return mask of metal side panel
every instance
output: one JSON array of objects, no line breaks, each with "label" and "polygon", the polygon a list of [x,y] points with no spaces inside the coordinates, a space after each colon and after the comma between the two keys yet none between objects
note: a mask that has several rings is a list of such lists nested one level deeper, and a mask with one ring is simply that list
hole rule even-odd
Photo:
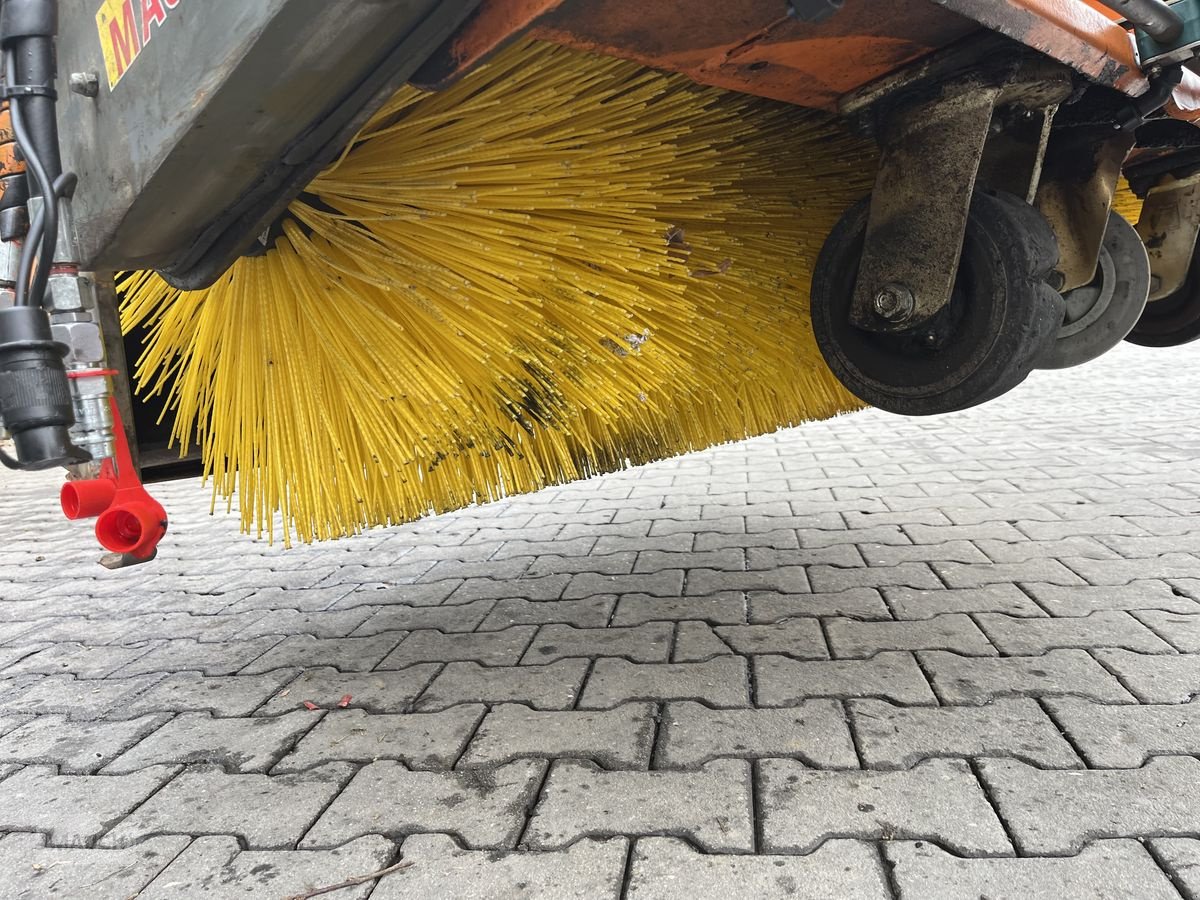
[{"label": "metal side panel", "polygon": [[[375,108],[462,22],[477,0],[62,0],[59,51],[61,132],[65,165],[81,176],[74,207],[84,263],[92,269],[153,268],[166,270],[187,286],[199,286],[217,276],[336,152]],[[70,73],[97,73],[100,93],[92,99],[65,90]]]}]

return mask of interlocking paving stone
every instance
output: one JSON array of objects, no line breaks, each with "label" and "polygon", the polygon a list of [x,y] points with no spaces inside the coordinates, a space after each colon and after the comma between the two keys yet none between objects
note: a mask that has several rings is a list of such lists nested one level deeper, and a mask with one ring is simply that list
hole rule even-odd
[{"label": "interlocking paving stone", "polygon": [[981,776],[1023,855],[1073,855],[1092,839],[1136,836],[1146,834],[1165,836],[1194,834],[1200,817],[1200,761],[1192,757],[1156,757],[1139,769],[1066,771],[1043,771],[1014,760],[980,760]]},{"label": "interlocking paving stone", "polygon": [[867,658],[881,651],[910,650],[949,650],[971,656],[996,656],[997,650],[970,617],[960,614],[950,614],[914,622],[859,622],[842,618],[832,619],[827,622],[827,633],[834,658]]},{"label": "interlocking paving stone", "polygon": [[43,764],[59,766],[60,775],[92,774],[166,721],[167,716],[149,716],[116,722],[72,721],[59,715],[37,717],[14,729],[6,721],[4,735],[0,740],[0,763]]},{"label": "interlocking paving stone", "polygon": [[1016,581],[1034,581],[1064,585],[1084,585],[1084,579],[1054,558],[1012,563],[965,564],[949,563],[933,563],[933,568],[949,588],[969,588],[998,583],[1010,583]]},{"label": "interlocking paving stone", "polygon": [[732,655],[734,651],[728,644],[720,639],[712,626],[705,622],[679,622],[676,629],[671,661],[676,662],[701,662],[716,656]]},{"label": "interlocking paving stone", "polygon": [[1099,585],[1120,585],[1147,578],[1177,578],[1200,577],[1200,558],[1186,553],[1169,553],[1150,559],[1093,560],[1084,558],[1070,558],[1065,561],[1089,583]]},{"label": "interlocking paving stone", "polygon": [[766,655],[754,658],[757,705],[769,707],[791,706],[806,698],[825,697],[881,697],[902,704],[937,704],[936,698],[912,653],[883,651],[866,660],[801,661],[779,656]]},{"label": "interlocking paving stone", "polygon": [[209,713],[182,713],[112,761],[104,769],[104,774],[123,774],[161,763],[196,764],[219,764],[231,773],[264,772],[321,718],[321,713],[298,710],[281,716],[265,717],[214,717]]},{"label": "interlocking paving stone", "polygon": [[287,678],[259,710],[260,714],[271,715],[305,708],[305,702],[310,702],[322,709],[332,709],[338,706],[348,694],[351,698],[346,707],[353,709],[365,709],[372,712],[385,713],[407,711],[440,670],[440,666],[431,663],[412,666],[400,671],[379,671],[367,673],[343,673],[331,668],[315,668],[306,670],[296,678]]},{"label": "interlocking paving stone", "polygon": [[[1035,697],[1078,696],[1104,703],[1133,703],[1135,699],[1114,676],[1102,667],[1087,651],[1075,649],[1057,649],[1038,656],[983,659],[941,651],[920,651],[917,656],[929,676],[934,689],[944,703],[982,705],[1003,697]],[[1197,668],[1197,689],[1200,690],[1200,664]],[[1150,657],[1164,660],[1178,657]],[[1126,651],[1096,651],[1101,653]]]},{"label": "interlocking paving stone", "polygon": [[381,759],[401,760],[414,770],[452,767],[486,711],[481,705],[463,705],[435,713],[371,714],[359,709],[333,710],[300,740],[293,751],[279,761],[272,771],[278,773],[302,771],[330,761],[370,762]]},{"label": "interlocking paving stone", "polygon": [[27,676],[19,686],[14,685],[11,693],[0,691],[0,711],[7,713],[60,713],[77,720],[91,720],[110,716],[115,717],[124,712],[125,702],[159,681],[162,676],[152,675],[120,680],[98,679],[78,679],[69,675]]},{"label": "interlocking paving stone", "polygon": [[631,700],[656,700],[697,699],[718,707],[745,707],[750,705],[747,662],[742,656],[719,657],[700,663],[639,664],[620,659],[603,658],[595,661],[579,702],[579,707],[597,709],[610,708]]},{"label": "interlocking paving stone", "polygon": [[1149,653],[1171,653],[1173,649],[1126,611],[1101,611],[1077,618],[1020,619],[1002,615],[980,614],[976,617],[979,625],[997,647],[1006,655],[1039,655],[1056,648],[1088,648],[1117,647]]},{"label": "interlocking paving stone", "polygon": [[693,772],[652,772],[604,771],[589,762],[562,760],[552,763],[549,775],[523,840],[532,849],[560,849],[585,836],[649,835],[663,833],[684,834],[708,852],[751,852],[754,842],[751,808],[751,764],[738,760],[716,760]]},{"label": "interlocking paving stone", "polygon": [[373,762],[362,768],[307,833],[300,846],[304,848],[334,847],[361,835],[381,833],[391,837],[433,831],[452,833],[472,849],[512,849],[525,825],[526,809],[532,804],[547,764],[540,760],[522,760],[492,769],[472,769],[454,772],[414,772],[393,761]]},{"label": "interlocking paving stone", "polygon": [[1000,583],[973,588],[930,590],[918,590],[902,587],[884,587],[883,593],[896,618],[903,620],[927,620],[943,614],[989,612],[1032,617],[1045,616],[1046,612],[1016,585]]},{"label": "interlocking paving stone", "polygon": [[320,638],[305,634],[286,637],[251,663],[240,670],[241,674],[253,674],[281,668],[314,667],[330,667],[345,672],[360,672],[369,671],[381,662],[404,637],[405,632],[385,632],[370,637],[354,638]]},{"label": "interlocking paving stone", "polygon": [[480,600],[476,602],[443,607],[437,606],[413,606],[395,605],[379,607],[358,607],[352,611],[368,610],[371,614],[356,629],[345,633],[352,637],[367,637],[383,633],[431,629],[449,633],[454,632],[469,632],[475,630],[497,604],[494,600]]},{"label": "interlocking paving stone", "polygon": [[132,897],[147,897],[140,892],[189,844],[187,836],[163,836],[151,838],[132,848],[124,850],[98,850],[46,847],[46,835],[34,833],[13,833],[0,840],[0,895],[11,900],[45,900],[49,898],[69,898],[86,896],[88,900],[128,900]]},{"label": "interlocking paving stone", "polygon": [[128,815],[177,771],[176,767],[158,766],[125,776],[59,775],[50,766],[30,766],[0,779],[0,831],[46,831],[53,846],[86,847],[117,821]]},{"label": "interlocking paving stone", "polygon": [[819,622],[811,618],[795,618],[769,625],[717,626],[713,631],[730,647],[740,654],[779,654],[804,659],[823,659],[828,657],[825,640]]},{"label": "interlocking paving stone", "polygon": [[[210,836],[195,839],[143,893],[137,895],[137,900],[161,900],[191,898],[206,900],[236,900],[257,897],[281,898],[299,894],[379,870],[388,865],[395,853],[395,844],[381,836],[366,836],[331,850],[241,850],[236,837]],[[345,888],[328,896],[344,900],[366,900],[375,882],[355,887]]]},{"label": "interlocking paving stone", "polygon": [[498,631],[514,625],[537,624],[566,624],[581,628],[603,628],[612,616],[617,600],[616,596],[601,596],[577,600],[557,601],[531,601],[519,598],[512,598],[498,601],[478,626],[479,631]]},{"label": "interlocking paving stone", "polygon": [[562,595],[562,599],[577,599],[602,594],[614,594],[637,593],[663,597],[677,597],[682,594],[684,574],[681,570],[666,570],[647,574],[607,575],[584,573],[572,576]]},{"label": "interlocking paving stone", "polygon": [[498,666],[516,664],[537,631],[536,626],[516,626],[502,631],[464,634],[445,634],[435,631],[421,631],[410,634],[378,665],[379,669],[401,669],[414,664],[426,662],[471,661]]},{"label": "interlocking paving stone", "polygon": [[873,588],[896,585],[920,589],[934,589],[944,586],[929,565],[922,563],[905,563],[894,566],[862,568],[843,568],[827,566],[813,566],[808,569],[808,574],[812,592],[817,593],[824,592],[831,593],[861,587]]},{"label": "interlocking paving stone", "polygon": [[[252,623],[241,626],[237,632],[229,634],[226,639],[237,637],[244,639],[266,635],[307,635],[317,638],[333,638],[346,636],[362,624],[373,612],[368,606],[353,609],[330,611],[310,611],[283,609],[255,613],[255,619]],[[211,618],[230,618],[226,615]]]},{"label": "interlocking paving stone", "polygon": [[536,709],[568,709],[576,702],[589,665],[586,659],[567,659],[542,666],[487,667],[471,662],[456,662],[447,664],[420,697],[417,706],[422,710],[444,709],[460,703],[479,702],[491,703],[524,702]]},{"label": "interlocking paving stone", "polygon": [[588,758],[608,769],[643,769],[648,767],[655,728],[655,707],[648,703],[630,703],[605,711],[539,711],[517,704],[500,704],[493,708],[484,719],[459,763],[460,767],[502,764],[523,757],[551,758],[558,757]]},{"label": "interlocking paving stone", "polygon": [[653,597],[641,594],[623,595],[618,600],[616,610],[610,625],[615,626],[628,626],[657,621],[700,620],[716,624],[737,624],[746,622],[746,601],[742,592],[727,592],[705,597]]},{"label": "interlocking paving stone", "polygon": [[210,615],[194,615],[184,612],[124,616],[117,618],[60,617],[39,622],[33,636],[39,641],[70,641],[85,635],[89,645],[144,645],[148,640],[194,637],[200,640],[219,641],[234,639],[268,613],[261,611],[251,611],[245,613]]},{"label": "interlocking paving stone", "polygon": [[767,591],[787,593],[806,593],[810,591],[808,569],[799,565],[782,567],[767,571],[762,570],[729,572],[698,569],[688,571],[685,592],[688,596],[704,596],[727,591]]},{"label": "interlocking paving stone", "polygon": [[1186,653],[1200,653],[1200,615],[1183,615],[1151,609],[1133,613],[1134,617],[1151,629],[1157,635],[1179,651]]},{"label": "interlocking paving stone", "polygon": [[1082,586],[1072,587],[1035,583],[1026,584],[1025,589],[1053,616],[1085,616],[1097,610],[1130,610],[1157,609],[1180,613],[1200,614],[1200,604],[1190,598],[1178,596],[1164,581],[1146,580],[1118,586]]},{"label": "interlocking paving stone", "polygon": [[819,768],[857,768],[859,763],[845,715],[838,701],[818,699],[787,709],[712,709],[690,701],[668,703],[664,712],[655,762],[657,768],[693,768],[717,757],[790,757]]},{"label": "interlocking paving stone", "polygon": [[261,656],[284,638],[277,636],[265,636],[245,641],[211,642],[200,642],[189,639],[179,639],[161,642],[151,651],[122,666],[116,677],[125,677],[148,673],[189,671],[194,670],[211,676],[231,675]]},{"label": "interlocking paving stone", "polygon": [[928,760],[904,772],[847,772],[814,771],[793,760],[764,760],[759,763],[759,814],[762,822],[763,848],[770,852],[811,852],[827,838],[842,837],[882,840],[910,839],[933,840],[963,855],[1012,854],[1012,849],[1004,830],[967,763],[961,760]]},{"label": "interlocking paving stone", "polygon": [[1092,900],[1178,900],[1178,893],[1141,844],[1131,840],[1105,840],[1093,843],[1074,856],[1055,858],[962,859],[928,842],[895,841],[883,843],[883,851],[891,865],[894,882],[902,895],[927,900],[955,900],[972,897],[1000,900],[1037,897],[1056,898],[1088,898]]},{"label": "interlocking paving stone", "polygon": [[900,707],[882,701],[866,699],[848,701],[851,719],[864,764],[872,769],[907,769],[923,759],[945,756],[962,757],[1015,757],[1045,768],[1077,768],[1082,766],[1079,758],[1038,703],[1029,699],[997,700],[986,706],[943,707],[939,708]]},{"label": "interlocking paving stone", "polygon": [[1200,895],[1200,840],[1192,838],[1158,838],[1149,841],[1149,845],[1186,897],[1190,900]]},{"label": "interlocking paving stone", "polygon": [[528,664],[543,664],[570,657],[623,657],[635,662],[668,662],[674,630],[672,623],[660,622],[628,627],[582,629],[567,625],[548,625],[541,627],[520,662]]},{"label": "interlocking paving stone", "polygon": [[[0,664],[4,664],[3,654],[12,653],[18,658],[25,657],[4,669],[4,676],[32,673],[57,674],[70,674],[82,679],[96,679],[105,677],[151,652],[156,644],[150,643],[141,647],[128,647],[88,646],[78,643],[61,643],[39,650],[28,655],[19,650],[0,650]],[[211,644],[205,652],[212,653]]]},{"label": "interlocking paving stone", "polygon": [[872,588],[854,588],[832,593],[802,594],[786,594],[767,592],[751,592],[747,595],[749,606],[749,623],[754,624],[768,624],[794,617],[813,616],[844,616],[857,619],[879,619],[890,620],[892,616],[878,589]]},{"label": "interlocking paving stone", "polygon": [[1187,702],[1200,693],[1200,655],[1152,655],[1117,649],[1099,649],[1093,651],[1096,658],[1119,677],[1123,683],[1141,702],[1154,704]]},{"label": "interlocking paving stone", "polygon": [[891,897],[886,876],[877,853],[868,842],[833,839],[806,856],[780,855],[716,855],[700,853],[681,840],[667,837],[652,837],[637,840],[631,862],[632,872],[627,896],[636,900],[692,900],[696,898],[753,897],[768,900],[826,900],[830,898],[854,898],[858,900],[887,900]]},{"label": "interlocking paving stone", "polygon": [[1072,557],[1084,557],[1096,559],[1115,559],[1118,555],[1092,536],[1074,535],[1055,541],[1041,541],[1027,540],[1019,542],[1008,542],[989,539],[978,540],[974,544],[995,563],[1017,563],[1037,559]]},{"label": "interlocking paving stone", "polygon": [[380,880],[371,900],[430,900],[434,898],[452,897],[456,900],[494,900],[519,897],[523,900],[615,900],[620,896],[628,842],[619,838],[581,840],[562,850],[538,852],[521,852],[465,850],[448,836],[430,834],[407,837],[403,844],[404,859],[413,861],[412,868]]},{"label": "interlocking paving stone", "polygon": [[[300,775],[226,774],[218,767],[202,766],[185,770],[119,822],[100,841],[102,847],[128,847],[146,837],[162,833],[236,835],[244,840],[248,849],[291,849],[353,773],[353,767],[347,764],[333,763]],[[105,780],[131,779],[156,770],[152,769],[126,776],[94,776]],[[6,783],[0,781],[0,797]]]},{"label": "interlocking paving stone", "polygon": [[1106,706],[1079,700],[1053,699],[1046,701],[1048,708],[1064,731],[1079,749],[1089,766],[1097,768],[1138,768],[1151,757],[1161,755],[1200,755],[1200,702],[1162,705]]},{"label": "interlocking paving stone", "polygon": [[930,562],[989,563],[989,558],[975,544],[964,540],[946,542],[942,544],[888,545],[872,544],[860,545],[859,549],[868,565],[875,566],[891,566],[907,562]]},{"label": "interlocking paving stone", "polygon": [[[323,605],[314,607],[298,606],[293,608],[348,609],[362,606],[381,607],[395,606],[414,607],[427,606],[436,607],[443,603],[462,585],[462,581],[455,579],[426,584],[388,586],[384,585],[362,585],[347,592],[344,587],[329,593],[330,599]],[[281,602],[279,607],[291,607],[289,602]],[[459,602],[464,605],[468,603],[468,598]]]}]

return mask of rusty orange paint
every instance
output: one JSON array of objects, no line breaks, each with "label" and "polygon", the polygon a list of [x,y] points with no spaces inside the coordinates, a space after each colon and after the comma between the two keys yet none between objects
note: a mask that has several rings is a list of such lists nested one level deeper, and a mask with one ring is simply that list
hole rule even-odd
[{"label": "rusty orange paint", "polygon": [[20,174],[26,172],[26,163],[17,157],[17,146],[15,142],[0,144],[0,176]]}]

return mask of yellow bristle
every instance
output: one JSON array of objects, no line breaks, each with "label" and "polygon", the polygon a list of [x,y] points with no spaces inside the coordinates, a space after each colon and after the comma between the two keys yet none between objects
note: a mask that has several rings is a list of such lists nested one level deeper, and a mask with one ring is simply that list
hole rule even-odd
[{"label": "yellow bristle", "polygon": [[1131,224],[1136,225],[1139,220],[1143,203],[1143,200],[1133,193],[1127,181],[1122,176],[1119,180],[1112,202],[1112,209],[1120,214]]},{"label": "yellow bristle", "polygon": [[206,470],[220,496],[239,496],[243,527],[274,537],[273,514],[282,513],[284,541],[324,539],[675,454],[858,407],[821,361],[808,324],[808,288],[816,253],[841,212],[871,189],[875,149],[824,116],[775,103],[694,86],[687,79],[547,45],[524,42],[440,94],[402,89],[291,208],[278,241],[264,256],[242,258],[208,290],[180,293],[152,272],[123,279],[123,326],[150,330],[135,373],[140,391],[168,391],[181,450],[198,429]]}]

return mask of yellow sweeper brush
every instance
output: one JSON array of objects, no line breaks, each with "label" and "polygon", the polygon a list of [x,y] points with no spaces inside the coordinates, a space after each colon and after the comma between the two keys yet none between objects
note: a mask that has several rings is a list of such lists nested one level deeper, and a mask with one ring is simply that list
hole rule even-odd
[{"label": "yellow sweeper brush", "polygon": [[243,528],[274,536],[279,512],[285,541],[329,538],[688,451],[859,407],[825,367],[809,330],[808,291],[812,264],[828,232],[847,206],[870,191],[874,172],[874,145],[846,133],[830,119],[795,107],[709,89],[626,62],[529,42],[511,48],[443,93],[402,89],[291,208],[266,254],[242,259],[208,290],[181,293],[150,272],[123,279],[123,327],[144,325],[150,333],[135,372],[139,391],[168,393],[181,450],[198,431],[205,466],[219,495],[239,498]]}]

